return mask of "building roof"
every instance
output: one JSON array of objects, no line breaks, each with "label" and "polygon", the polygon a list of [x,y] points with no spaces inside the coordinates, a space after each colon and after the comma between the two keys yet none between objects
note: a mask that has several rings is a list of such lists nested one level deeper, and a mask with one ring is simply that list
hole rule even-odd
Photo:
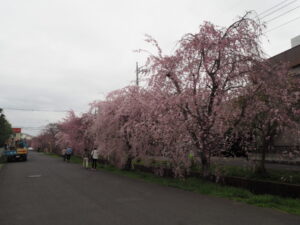
[{"label": "building roof", "polygon": [[280,63],[284,62],[288,63],[288,67],[290,68],[290,71],[289,71],[291,75],[297,77],[297,78],[300,77],[300,45],[298,45],[281,53],[270,58],[271,61],[275,63]]},{"label": "building roof", "polygon": [[28,139],[32,139],[34,136],[24,133],[21,133],[21,137],[24,138]]},{"label": "building roof", "polygon": [[300,66],[300,45],[298,45],[281,53],[270,58],[271,61],[278,62],[286,62],[288,63],[290,68],[294,68]]}]

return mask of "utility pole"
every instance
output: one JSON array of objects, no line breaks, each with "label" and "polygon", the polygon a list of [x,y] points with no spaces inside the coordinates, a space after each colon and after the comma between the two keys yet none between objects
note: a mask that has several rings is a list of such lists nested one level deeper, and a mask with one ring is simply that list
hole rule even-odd
[{"label": "utility pole", "polygon": [[139,86],[139,71],[138,62],[136,62],[136,86]]}]

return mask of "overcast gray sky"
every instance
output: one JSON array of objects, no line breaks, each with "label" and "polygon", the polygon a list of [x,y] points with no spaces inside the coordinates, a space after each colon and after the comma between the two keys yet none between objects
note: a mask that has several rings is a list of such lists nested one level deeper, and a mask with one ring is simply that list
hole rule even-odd
[{"label": "overcast gray sky", "polygon": [[[254,0],[250,1],[234,0],[212,0],[208,1],[200,0],[71,0],[0,0],[0,107],[4,108],[5,114],[14,127],[22,127],[24,133],[37,134],[45,124],[61,120],[65,115],[62,111],[73,109],[79,113],[86,111],[90,102],[103,98],[108,92],[126,86],[135,80],[135,62],[143,63],[146,55],[134,53],[135,49],[151,49],[149,45],[144,42],[144,34],[150,34],[159,42],[165,53],[170,53],[183,34],[197,31],[199,26],[204,21],[210,21],[221,26],[228,26],[235,20],[238,15],[242,15],[248,10],[255,10],[258,14],[284,1],[282,0]],[[268,25],[267,30],[275,29],[267,33],[262,46],[270,57],[290,48],[290,39],[300,34],[300,18],[279,28],[276,27],[300,16],[300,0],[287,0],[278,7],[278,11],[266,16],[263,21],[273,20]],[[41,110],[47,110],[56,112],[14,110],[16,109]]]}]

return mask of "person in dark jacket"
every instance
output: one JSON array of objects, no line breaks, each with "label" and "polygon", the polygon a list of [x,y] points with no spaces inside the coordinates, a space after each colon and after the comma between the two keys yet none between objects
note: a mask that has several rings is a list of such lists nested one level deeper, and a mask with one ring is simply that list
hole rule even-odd
[{"label": "person in dark jacket", "polygon": [[72,148],[70,147],[68,147],[66,151],[66,156],[67,162],[70,162],[71,156],[73,152]]},{"label": "person in dark jacket", "polygon": [[96,147],[92,150],[91,154],[92,162],[92,169],[95,170],[96,170],[98,158],[99,157],[99,153]]}]

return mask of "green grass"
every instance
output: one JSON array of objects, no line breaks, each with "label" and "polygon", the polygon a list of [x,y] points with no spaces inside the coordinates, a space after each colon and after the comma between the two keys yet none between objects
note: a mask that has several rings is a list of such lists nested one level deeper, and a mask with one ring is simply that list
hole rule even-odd
[{"label": "green grass", "polygon": [[[70,159],[70,162],[75,163],[82,163],[82,159],[81,157],[72,155]],[[49,153],[43,152],[44,154],[50,156],[58,158],[61,158],[62,160],[62,156],[54,153]]]},{"label": "green grass", "polygon": [[[271,208],[279,210],[293,214],[300,215],[300,199],[286,198],[276,196],[268,195],[258,195],[254,194],[247,190],[239,188],[224,186],[206,181],[202,180],[198,178],[193,178],[181,179],[160,177],[150,173],[139,172],[135,171],[126,171],[118,169],[110,165],[102,165],[97,169],[100,170],[107,171],[116,174],[142,180],[150,183],[154,183],[166,186],[177,188],[188,191],[196,192],[196,193],[208,195],[225,198],[261,207]],[[78,163],[82,163],[82,158],[74,156],[71,158],[71,162]],[[52,156],[54,154],[46,154]]]},{"label": "green grass", "polygon": [[70,162],[75,163],[82,164],[82,158],[78,156],[73,156],[75,155],[71,156]]},{"label": "green grass", "polygon": [[[223,165],[219,165],[215,164],[216,165],[211,165],[211,174],[217,174],[225,176],[233,176],[238,177],[255,180],[268,181],[284,183],[296,184],[300,184],[300,171],[283,170],[273,169],[268,169],[266,174],[262,175],[255,172],[253,168],[238,166]],[[140,160],[138,161],[133,161],[133,165],[140,165],[158,167],[171,168],[170,162],[164,161],[160,161],[150,160],[149,162],[145,162]],[[191,171],[201,173],[201,167],[196,165],[191,168]]]},{"label": "green grass", "polygon": [[218,167],[222,174],[227,176],[231,176],[242,177],[248,179],[257,180],[270,181],[283,183],[300,184],[300,173],[299,171],[279,170],[269,169],[267,170],[267,174],[262,175],[255,173],[252,169],[243,167],[233,166],[221,166],[223,167]]},{"label": "green grass", "polygon": [[224,186],[210,182],[202,180],[198,178],[177,179],[173,178],[168,178],[156,176],[154,174],[134,171],[125,171],[115,168],[111,166],[102,166],[101,170],[112,172],[116,174],[123,175],[132,178],[143,180],[150,183],[154,183],[162,185],[181,189],[207,195],[231,199],[237,201],[246,203],[257,206],[277,209],[286,212],[298,215],[300,215],[300,199],[286,198],[276,196],[268,195],[258,195],[254,194],[247,190],[239,188]]}]

